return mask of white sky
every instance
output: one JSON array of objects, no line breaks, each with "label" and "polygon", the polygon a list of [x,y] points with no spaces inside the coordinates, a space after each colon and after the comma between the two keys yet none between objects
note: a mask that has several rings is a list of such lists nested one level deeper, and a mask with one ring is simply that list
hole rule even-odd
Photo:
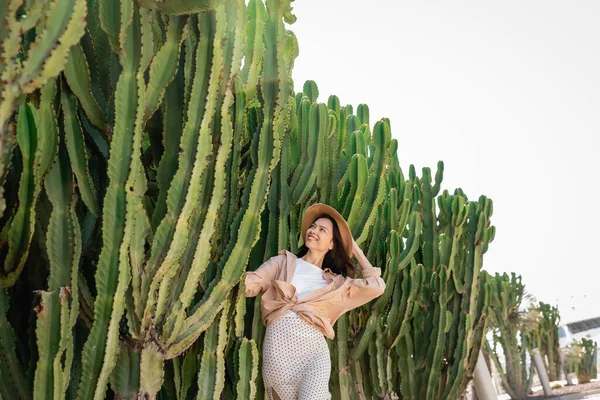
[{"label": "white sky", "polygon": [[461,186],[471,201],[484,194],[494,200],[493,224],[497,227],[496,237],[484,259],[484,269],[492,272],[513,271],[522,275],[527,288],[539,300],[558,305],[564,322],[600,315],[599,216],[594,207],[599,198],[600,102],[600,0],[409,1],[297,0],[293,4],[298,21],[290,27],[298,37],[300,52],[294,70],[295,88],[300,91],[305,80],[314,79],[319,86],[321,103],[331,94],[337,95],[343,104],[369,104],[371,124],[383,117],[390,117],[393,137],[398,140],[400,163],[406,175],[410,164],[415,164],[419,173],[424,165],[434,169],[438,160],[445,162],[443,188],[451,190]]}]

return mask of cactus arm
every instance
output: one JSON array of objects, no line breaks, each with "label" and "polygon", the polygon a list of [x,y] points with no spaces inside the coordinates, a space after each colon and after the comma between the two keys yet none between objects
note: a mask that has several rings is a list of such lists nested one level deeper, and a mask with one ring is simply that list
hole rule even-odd
[{"label": "cactus arm", "polygon": [[[392,155],[388,149],[391,139],[391,133],[388,120],[383,120],[376,123],[373,131],[374,143],[374,152],[372,155],[372,161],[369,166],[369,176],[367,186],[364,192],[364,201],[352,225],[353,229],[353,236],[362,239],[356,244],[362,244],[368,234],[369,221],[371,223],[376,214],[377,206],[382,203],[385,197],[385,176],[387,172],[385,165],[389,165],[389,162]],[[368,108],[362,106],[363,117],[368,120]]]},{"label": "cactus arm", "polygon": [[164,360],[161,354],[152,346],[147,346],[142,351],[141,355],[140,378],[140,386],[138,394],[138,398],[144,398],[155,399],[157,394],[161,387],[164,379]]},{"label": "cactus arm", "polygon": [[120,13],[120,4],[119,0],[98,0],[98,18],[101,29],[105,32],[109,39],[110,46],[115,53],[119,53],[119,38],[121,21],[122,19]]},{"label": "cactus arm", "polygon": [[141,0],[140,5],[154,9],[155,9],[170,15],[178,15],[193,14],[211,10],[216,8],[219,3],[217,0],[169,0],[165,1],[149,0]]},{"label": "cactus arm", "polygon": [[76,198],[73,194],[71,201],[70,210],[70,222],[73,228],[73,248],[71,266],[70,289],[61,288],[69,295],[71,300],[68,318],[66,318],[67,313],[66,300],[61,298],[65,304],[63,304],[65,318],[61,322],[62,331],[61,336],[60,348],[64,354],[64,364],[60,349],[54,361],[55,376],[62,372],[62,387],[60,391],[55,389],[54,398],[59,398],[65,395],[66,390],[69,386],[75,349],[73,334],[72,333],[77,321],[79,314],[79,284],[78,279],[79,267],[82,251],[82,237],[81,230],[76,212]]},{"label": "cactus arm", "polygon": [[15,397],[20,400],[31,399],[32,395],[30,391],[30,385],[26,380],[24,374],[25,369],[22,366],[16,355],[16,341],[15,334],[6,316],[9,308],[9,297],[6,289],[0,289],[0,372],[2,372],[0,380],[1,387],[0,393],[4,393],[7,399]]},{"label": "cactus arm", "polygon": [[56,325],[60,323],[61,310],[59,300],[58,290],[52,292],[42,291],[40,302],[36,309],[37,318],[36,339],[39,355],[39,359],[37,364],[33,388],[34,398],[39,399],[51,399],[53,395],[53,387],[54,383],[53,376],[54,371],[53,368],[54,353],[57,349],[60,338],[60,326]]},{"label": "cactus arm", "polygon": [[144,319],[142,325],[147,327],[152,316],[156,299],[149,297],[151,284],[158,288],[161,279],[154,279],[166,254],[174,232],[172,221],[176,221],[185,199],[184,194],[188,187],[193,166],[193,157],[196,151],[196,147],[200,125],[206,102],[208,87],[208,80],[211,63],[212,45],[214,41],[214,13],[203,13],[199,18],[200,39],[196,52],[196,68],[190,101],[187,118],[181,137],[177,171],[171,181],[166,200],[167,208],[167,213],[158,226],[154,235],[151,247],[150,257],[145,267],[145,273],[142,278],[141,287],[140,309],[144,311]]},{"label": "cactus arm", "polygon": [[87,4],[85,0],[56,0],[54,7],[49,8],[46,26],[43,32],[37,37],[36,41],[30,48],[18,81],[20,86],[25,93],[29,93],[46,83],[48,79],[55,77],[63,70],[71,47],[77,44],[84,34],[87,11]]},{"label": "cactus arm", "polygon": [[376,358],[378,385],[382,390],[383,393],[388,393],[391,381],[387,379],[387,352],[384,348],[382,326],[378,324],[376,328],[375,340]]},{"label": "cactus arm", "polygon": [[143,267],[145,260],[145,248],[148,238],[151,234],[151,228],[144,204],[144,200],[148,187],[146,175],[142,163],[142,138],[144,126],[144,110],[146,95],[145,74],[150,64],[153,52],[153,37],[150,21],[151,11],[144,9],[140,9],[140,22],[142,47],[140,65],[137,73],[138,101],[134,126],[133,153],[130,175],[127,184],[128,189],[127,196],[127,218],[128,224],[126,228],[132,235],[128,250],[132,279],[132,289],[128,298],[129,305],[127,309],[130,332],[135,339],[141,331],[140,323],[141,317],[141,311],[134,306],[140,302],[139,290],[141,283],[140,277],[143,273]]},{"label": "cactus arm", "polygon": [[442,357],[444,353],[445,337],[445,326],[447,325],[446,294],[447,274],[445,266],[441,266],[437,280],[437,291],[439,295],[434,314],[434,328],[432,332],[429,355],[428,356],[430,365],[428,365],[429,373],[429,377],[427,387],[427,399],[439,398],[439,394],[441,374],[440,371],[442,367]]},{"label": "cactus arm", "polygon": [[308,165],[311,152],[316,152],[316,147],[318,144],[316,134],[310,135],[310,127],[311,115],[315,114],[310,112],[318,106],[315,104],[311,104],[308,98],[305,95],[300,101],[297,107],[298,114],[297,117],[297,131],[299,150],[299,157],[298,162],[291,178],[290,188],[294,190],[298,185],[298,183],[304,172],[304,170],[298,166]]},{"label": "cactus arm", "polygon": [[[200,35],[200,30],[196,20],[199,18],[205,18],[210,14],[204,13],[194,18],[192,17],[188,19],[187,37],[184,42],[185,57],[183,61],[184,91],[182,98],[184,103],[182,116],[188,114],[188,107],[191,103],[191,97],[194,78],[197,66],[196,62],[198,45],[202,43],[205,48],[209,43],[208,34]],[[199,41],[198,36],[201,36],[202,41]],[[209,23],[213,23],[209,19]]]},{"label": "cactus arm", "polygon": [[[100,385],[96,385],[100,377],[100,371],[103,367],[103,360],[107,352],[116,352],[116,343],[114,338],[117,333],[115,323],[116,311],[123,306],[123,298],[117,298],[117,304],[113,304],[117,290],[124,290],[125,280],[128,269],[122,262],[121,245],[124,239],[124,231],[126,207],[125,198],[126,193],[125,186],[132,156],[133,132],[137,96],[136,71],[139,60],[139,34],[136,29],[137,25],[133,16],[132,4],[123,1],[121,12],[123,20],[121,36],[123,70],[117,84],[115,95],[115,127],[111,144],[110,157],[108,161],[108,175],[109,183],[104,200],[102,229],[103,245],[100,255],[96,272],[96,281],[97,293],[94,305],[94,321],[82,354],[82,371],[77,398],[90,400],[93,396],[102,397]],[[107,381],[110,371],[104,369],[103,382]],[[111,348],[107,347],[109,329],[111,333]]]},{"label": "cactus arm", "polygon": [[90,74],[90,69],[81,44],[75,44],[71,49],[64,71],[65,77],[70,88],[78,98],[87,116],[92,124],[103,131],[107,131],[107,126],[105,122],[99,106],[92,92]]},{"label": "cactus arm", "polygon": [[[189,306],[196,291],[200,272],[205,269],[208,262],[209,253],[203,250],[208,247],[216,228],[220,208],[225,195],[225,180],[221,178],[217,174],[214,179],[214,186],[209,206],[206,215],[202,231],[199,236],[195,254],[189,274],[182,291],[175,303],[166,324],[166,331],[178,330],[186,316],[186,310]],[[229,114],[233,101],[232,85],[228,85],[221,109],[221,146],[218,152],[215,164],[215,171],[224,171],[230,151],[233,134],[233,128],[231,118]],[[236,27],[233,40],[233,55],[229,75],[238,70],[241,62],[241,22],[245,16],[239,11],[244,8],[238,3],[235,10],[229,10],[229,15],[238,14],[234,23]],[[192,197],[191,204],[196,204],[197,200]],[[195,189],[191,189],[192,194]],[[217,15],[220,9],[218,7]]]},{"label": "cactus arm", "polygon": [[[360,210],[364,203],[365,197],[365,189],[369,180],[368,173],[368,163],[366,157],[360,154],[356,154],[352,156],[352,161],[350,165],[350,181],[353,187],[353,195],[349,199],[351,206],[347,219],[350,227],[355,226]],[[352,236],[358,236],[354,232]]]},{"label": "cactus arm", "polygon": [[305,164],[299,164],[300,175],[292,192],[292,200],[293,204],[299,204],[304,202],[307,198],[316,180],[316,174],[317,170],[315,166],[316,161],[322,156],[322,137],[326,136],[327,120],[328,120],[326,106],[323,104],[312,103],[310,107],[307,131],[308,139],[308,146],[306,150],[306,155],[307,159]]},{"label": "cactus arm", "polygon": [[[223,309],[218,325],[218,342],[215,350],[216,358],[215,377],[215,382],[213,394],[214,399],[220,398],[225,386],[225,350],[229,340],[228,327],[230,315],[230,300],[228,299],[226,304]],[[235,302],[231,305],[235,306]]]},{"label": "cactus arm", "polygon": [[[13,254],[5,259],[5,267],[9,268],[14,262],[18,262],[16,269],[6,277],[5,282],[0,276],[0,287],[4,285],[11,286],[20,273],[26,260],[35,225],[35,205],[41,191],[42,180],[56,156],[58,135],[53,106],[53,102],[56,91],[54,80],[52,79],[41,90],[40,113],[39,117],[31,105],[23,106],[28,108],[24,110],[25,114],[20,114],[23,118],[17,120],[18,141],[27,141],[27,136],[23,130],[30,130],[29,136],[34,135],[35,148],[31,149],[31,144],[24,143],[23,147],[35,152],[32,158],[30,153],[23,160],[29,166],[22,171],[28,171],[33,175],[32,197],[30,210],[20,209],[21,213],[17,213],[17,219],[11,224],[9,232],[19,232],[18,225],[22,224],[23,236],[23,241],[19,260],[13,260]],[[25,204],[20,201],[21,206]],[[22,179],[26,178],[22,174]],[[23,189],[28,188],[26,185]]]},{"label": "cactus arm", "polygon": [[234,332],[236,338],[240,338],[244,336],[244,317],[246,313],[246,308],[245,283],[243,280],[239,283],[237,296],[235,306],[235,316],[234,321],[235,325]]},{"label": "cactus arm", "polygon": [[256,380],[258,373],[259,358],[257,346],[255,341],[242,338],[238,352],[238,363],[239,379],[236,386],[237,399],[250,400],[256,398],[257,392],[257,387]]},{"label": "cactus arm", "polygon": [[[228,184],[229,198],[225,200],[222,210],[222,217],[220,230],[222,235],[227,238],[232,238],[233,222],[237,209],[237,204],[240,193],[240,166],[242,149],[247,138],[247,130],[244,126],[246,120],[246,109],[247,99],[240,77],[234,81],[235,105],[235,112],[234,135],[232,146],[232,154],[226,168],[231,173],[228,174]],[[250,57],[246,54],[245,57]],[[224,247],[225,243],[221,246]]]},{"label": "cactus arm", "polygon": [[[211,125],[215,117],[218,101],[218,91],[223,75],[223,48],[221,44],[226,32],[225,7],[220,5],[216,10],[216,34],[214,40],[213,63],[210,77],[205,110],[200,127],[200,131],[196,148],[195,161],[193,162],[189,187],[182,209],[176,224],[171,245],[162,264],[160,269],[155,276],[150,287],[149,301],[144,313],[145,327],[155,306],[153,318],[155,323],[161,320],[165,314],[172,281],[176,274],[179,265],[179,261],[188,242],[188,233],[189,219],[194,209],[198,205],[201,194],[201,178],[209,163],[209,156],[212,152],[211,133]],[[224,147],[228,151],[231,142],[223,137]],[[152,295],[158,287],[158,296]],[[219,204],[223,199],[219,198]],[[208,256],[208,252],[203,252]]]},{"label": "cactus arm", "polygon": [[[143,118],[143,107],[145,103],[145,95],[144,74],[149,64],[152,48],[150,18],[150,11],[146,9],[138,9],[126,4],[122,9],[122,16],[128,21],[132,21],[121,33],[121,43],[128,47],[136,46],[141,38],[141,54],[139,60],[139,66],[135,77],[138,97],[134,123],[132,160],[128,179],[126,183],[126,212],[124,233],[119,252],[119,270],[118,283],[113,302],[114,305],[108,329],[106,351],[95,394],[95,398],[100,400],[104,394],[106,386],[117,361],[117,355],[119,335],[119,326],[125,307],[126,292],[131,279],[132,256],[136,254],[131,249],[142,247],[145,242],[145,234],[135,235],[136,225],[141,223],[143,228],[147,229],[148,223],[142,204],[142,198],[147,189],[146,180],[141,161]],[[159,390],[164,376],[162,354],[157,354],[151,345],[144,348],[141,355],[140,392],[146,392],[153,396]],[[134,335],[137,334],[137,320],[134,317],[129,326]],[[151,372],[147,366],[153,367]],[[133,238],[140,242],[134,243]]]},{"label": "cactus arm", "polygon": [[[7,29],[8,23],[4,23],[5,19],[9,16],[9,2],[2,2],[0,5],[0,21],[2,22],[0,25],[0,43],[3,42],[7,35],[9,30]],[[0,73],[1,75],[4,65],[4,61],[0,55]],[[43,2],[40,1],[36,3],[39,5]]]},{"label": "cactus arm", "polygon": [[[41,300],[37,310],[37,325],[36,334],[40,357],[36,368],[34,384],[34,398],[52,398],[54,393],[63,396],[68,380],[72,358],[72,333],[73,313],[77,313],[77,282],[73,275],[77,269],[81,252],[81,236],[77,220],[73,220],[75,199],[72,194],[71,171],[65,149],[61,146],[57,160],[49,172],[45,180],[46,193],[52,205],[52,211],[49,219],[46,245],[50,267],[50,274],[48,282],[48,291],[41,292]],[[66,357],[65,370],[62,369],[61,358]],[[69,310],[69,297],[74,298],[71,302],[74,311]]]},{"label": "cactus arm", "polygon": [[340,317],[336,323],[336,330],[337,330],[335,338],[337,342],[337,356],[334,361],[337,361],[337,368],[339,380],[339,391],[341,400],[349,400],[350,388],[350,376],[347,364],[348,364],[348,348],[347,344],[348,338],[348,316],[346,312]]},{"label": "cactus arm", "polygon": [[239,282],[249,255],[249,250],[257,241],[260,229],[260,215],[263,209],[269,185],[269,175],[279,161],[283,131],[287,116],[286,110],[290,91],[287,80],[280,77],[286,77],[282,54],[278,52],[276,44],[283,35],[283,25],[278,2],[270,0],[267,8],[269,13],[266,31],[267,54],[264,64],[263,96],[264,100],[264,122],[261,131],[258,148],[258,167],[253,180],[248,202],[248,207],[242,219],[239,231],[238,239],[227,260],[222,271],[220,280],[209,285],[203,299],[184,322],[180,333],[167,352],[168,357],[176,356],[195,341],[199,334],[207,328],[214,318],[229,290]]},{"label": "cactus arm", "polygon": [[[216,358],[215,353],[217,345],[218,325],[217,323],[213,323],[204,333],[203,349],[199,372],[198,375],[198,390],[196,398],[198,400],[211,398],[213,392],[215,388],[215,382]],[[220,313],[225,313],[224,307]]]},{"label": "cactus arm", "polygon": [[35,197],[39,190],[39,181],[35,175],[35,155],[38,133],[33,108],[30,104],[24,104],[19,109],[17,120],[17,141],[23,162],[18,194],[19,206],[8,231],[8,251],[4,260],[2,275],[0,279],[0,288],[13,286],[25,265],[32,234],[35,215]]},{"label": "cactus arm", "polygon": [[139,389],[141,360],[140,359],[140,352],[132,349],[125,345],[120,347],[118,361],[111,375],[110,382],[111,387],[119,399],[123,399],[132,400],[137,398],[137,394]]},{"label": "cactus arm", "polygon": [[[201,342],[196,342],[186,353],[181,366],[181,374],[180,398],[186,399],[189,389],[192,385],[197,373],[199,369],[198,363],[199,359],[198,355],[200,347]],[[172,360],[173,362],[180,359],[178,357]]]},{"label": "cactus arm", "polygon": [[76,106],[74,98],[63,89],[61,92],[61,101],[66,145],[68,150],[71,163],[82,199],[92,214],[98,217],[99,213],[99,206],[96,197],[96,191],[88,167],[88,156],[84,141],[83,133],[80,122],[77,116]]},{"label": "cactus arm", "polygon": [[[18,56],[20,50],[21,42],[21,24],[16,20],[17,13],[22,4],[22,0],[16,0],[8,3],[8,8],[2,21],[3,28],[8,27],[3,33],[2,50],[0,54],[3,69],[2,67],[0,79],[3,83],[1,92],[0,113],[0,143],[7,142],[9,135],[7,124],[16,105],[16,101],[19,95],[19,90],[14,87],[14,81],[17,79],[21,66]],[[4,159],[0,159],[0,166],[5,166],[6,160]],[[0,152],[0,156],[9,156]],[[8,141],[7,146],[9,148],[11,143]]]},{"label": "cactus arm", "polygon": [[163,45],[152,60],[149,72],[149,81],[147,87],[144,115],[144,119],[148,120],[156,110],[161,102],[167,86],[172,80],[176,73],[179,61],[179,53],[184,35],[183,34],[187,19],[186,17],[180,17],[174,16],[169,18],[169,24],[167,32],[167,39]]},{"label": "cactus arm", "polygon": [[[47,10],[48,5],[45,1],[37,0],[33,2],[33,5],[29,9],[25,11],[27,17],[21,21],[22,32],[25,32],[35,27],[38,23],[43,15]],[[1,17],[0,15],[0,19],[4,19]]]},{"label": "cactus arm", "polygon": [[[73,358],[73,340],[71,320],[72,313],[69,307],[69,301],[71,289],[61,286],[59,295],[60,307],[60,338],[58,350],[54,358],[52,367],[54,380],[52,398],[60,398],[64,397],[68,386],[71,373],[71,366]],[[74,299],[70,304],[76,304],[78,300]],[[64,369],[62,364],[63,356],[64,358]]]},{"label": "cactus arm", "polygon": [[0,218],[2,218],[6,209],[6,201],[4,197],[4,188],[3,183],[6,175],[7,167],[11,161],[11,157],[13,153],[13,149],[15,144],[14,138],[12,133],[8,126],[4,126],[0,125]]},{"label": "cactus arm", "polygon": [[331,177],[331,162],[333,157],[331,155],[332,147],[334,140],[331,139],[336,136],[337,120],[335,115],[332,111],[325,108],[328,114],[327,121],[327,126],[325,129],[325,134],[319,137],[320,142],[319,146],[322,155],[328,155],[317,158],[316,163],[316,184],[321,192],[322,201],[327,202],[329,199],[329,180]]},{"label": "cactus arm", "polygon": [[199,400],[211,398],[215,399],[220,398],[224,383],[224,360],[223,355],[224,343],[227,339],[226,327],[230,303],[230,299],[227,299],[221,311],[219,321],[215,321],[206,331],[204,335],[203,351],[198,376],[198,390],[196,398]]},{"label": "cactus arm", "polygon": [[[112,104],[106,100],[114,94],[114,83],[110,71],[110,65],[113,54],[111,48],[109,34],[108,36],[102,28],[101,23],[100,3],[104,7],[108,6],[104,0],[99,0],[89,5],[87,24],[86,28],[87,32],[83,37],[80,43],[85,53],[86,59],[89,64],[90,79],[92,80],[91,90],[105,116],[108,116],[107,110]],[[118,27],[119,12],[118,7],[114,7],[111,16],[116,18]],[[107,119],[105,124],[110,125],[109,120]],[[110,131],[110,126],[106,127]]]},{"label": "cactus arm", "polygon": [[58,130],[58,124],[54,107],[54,101],[56,94],[56,83],[54,79],[50,79],[41,89],[41,94],[39,112],[39,150],[36,154],[36,167],[37,171],[36,178],[39,180],[43,179],[54,161],[58,150],[58,143],[59,139]]},{"label": "cactus arm", "polygon": [[[405,249],[396,257],[392,256],[392,260],[391,264],[392,272],[388,277],[388,282],[391,284],[386,285],[383,295],[378,298],[373,307],[372,313],[358,342],[352,351],[351,360],[357,360],[366,350],[372,334],[375,330],[379,314],[388,303],[394,289],[393,283],[396,279],[397,273],[408,265],[418,249],[419,245],[418,235],[421,231],[421,222],[418,214],[416,212],[412,214],[411,223],[411,234],[407,242]],[[396,231],[390,231],[390,246],[393,246],[394,252],[390,252],[393,254],[399,251],[399,238]]]},{"label": "cactus arm", "polygon": [[248,100],[253,100],[256,96],[256,89],[259,81],[260,65],[264,56],[265,49],[263,40],[263,36],[266,18],[265,8],[263,2],[259,0],[250,0],[248,4],[248,19],[244,36],[249,40],[244,41],[245,45],[244,53],[246,57],[244,66],[241,70],[240,75],[246,87]]},{"label": "cactus arm", "polygon": [[183,115],[181,111],[184,89],[180,78],[181,72],[181,68],[175,79],[167,88],[165,92],[163,110],[163,144],[164,150],[159,163],[156,179],[159,191],[152,217],[152,226],[154,231],[165,215],[167,206],[166,201],[170,183],[177,169],[177,161],[180,148],[179,147],[183,122]]}]

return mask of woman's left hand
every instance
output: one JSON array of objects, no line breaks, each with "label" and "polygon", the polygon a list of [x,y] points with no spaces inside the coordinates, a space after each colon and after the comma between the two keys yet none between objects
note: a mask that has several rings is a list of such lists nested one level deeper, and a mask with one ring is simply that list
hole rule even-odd
[{"label": "woman's left hand", "polygon": [[352,239],[352,255],[357,258],[359,257],[357,256],[363,255],[363,251],[362,250],[358,245],[354,239]]}]

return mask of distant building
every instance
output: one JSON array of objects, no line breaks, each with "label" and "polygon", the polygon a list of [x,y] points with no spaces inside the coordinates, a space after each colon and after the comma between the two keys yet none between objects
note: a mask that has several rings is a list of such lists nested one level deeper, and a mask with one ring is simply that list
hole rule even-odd
[{"label": "distant building", "polygon": [[583,338],[592,339],[599,343],[600,343],[600,317],[599,317],[573,322],[560,326],[558,331],[559,337],[559,344],[560,348],[568,346],[573,340],[579,340]]}]

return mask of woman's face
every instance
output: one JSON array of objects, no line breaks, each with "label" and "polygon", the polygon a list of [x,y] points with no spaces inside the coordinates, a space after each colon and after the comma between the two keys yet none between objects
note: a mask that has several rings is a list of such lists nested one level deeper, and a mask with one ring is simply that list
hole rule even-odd
[{"label": "woman's face", "polygon": [[305,240],[305,245],[310,249],[315,251],[326,252],[332,249],[334,245],[333,238],[333,222],[327,218],[320,218],[315,221],[312,224],[307,230]]}]

